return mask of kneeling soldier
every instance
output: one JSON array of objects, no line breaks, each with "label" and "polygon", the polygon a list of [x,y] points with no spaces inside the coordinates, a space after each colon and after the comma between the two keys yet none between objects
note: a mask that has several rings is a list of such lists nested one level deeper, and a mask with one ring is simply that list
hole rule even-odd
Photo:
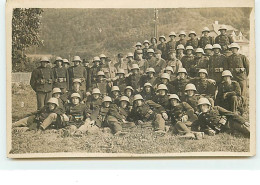
[{"label": "kneeling soldier", "polygon": [[199,126],[201,131],[205,132],[207,134],[212,136],[219,133],[220,132],[226,130],[224,129],[236,130],[248,136],[250,135],[250,127],[249,123],[244,120],[244,118],[225,109],[219,106],[211,107],[211,105],[207,98],[201,98],[198,103],[200,113],[196,122],[194,122],[194,126]]}]

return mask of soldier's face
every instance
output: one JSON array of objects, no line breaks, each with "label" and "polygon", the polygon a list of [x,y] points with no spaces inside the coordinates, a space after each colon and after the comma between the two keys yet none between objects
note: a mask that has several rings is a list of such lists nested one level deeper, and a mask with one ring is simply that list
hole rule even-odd
[{"label": "soldier's face", "polygon": [[236,54],[238,51],[238,49],[236,48],[231,48],[232,53]]},{"label": "soldier's face", "polygon": [[171,99],[170,102],[173,107],[175,107],[175,106],[179,105],[179,101],[176,99]]},{"label": "soldier's face", "polygon": [[220,49],[215,48],[214,50],[213,48],[214,54],[219,54],[220,53]]},{"label": "soldier's face", "polygon": [[164,38],[160,38],[160,42],[162,43],[166,41],[165,40]]},{"label": "soldier's face", "polygon": [[152,72],[148,72],[148,76],[151,78],[155,77],[154,76],[154,73]]},{"label": "soldier's face", "polygon": [[81,63],[79,61],[74,61],[74,66],[77,66]]},{"label": "soldier's face", "polygon": [[63,63],[63,66],[66,68],[70,67],[69,66],[69,64],[67,63]]},{"label": "soldier's face", "polygon": [[101,63],[105,63],[106,59],[107,58],[101,57],[103,58],[100,58]]},{"label": "soldier's face", "polygon": [[157,54],[155,55],[157,59],[161,59],[161,54]]},{"label": "soldier's face", "polygon": [[126,96],[130,97],[132,94],[132,90],[130,89],[126,89],[125,94],[126,92]]},{"label": "soldier's face", "polygon": [[128,104],[128,102],[126,101],[122,101],[121,100],[120,105],[122,108],[126,108]]},{"label": "soldier's face", "polygon": [[95,100],[99,99],[100,95],[101,94],[95,93],[94,92],[93,97]]},{"label": "soldier's face", "polygon": [[137,107],[141,107],[143,105],[143,101],[141,100],[136,100],[136,105]]},{"label": "soldier's face", "polygon": [[161,90],[158,91],[159,95],[161,96],[165,96],[166,95],[166,91],[161,89]]},{"label": "soldier's face", "polygon": [[168,85],[168,79],[164,78],[163,79],[162,77],[161,82],[166,85],[167,83]]},{"label": "soldier's face", "polygon": [[184,50],[182,49],[178,49],[177,52],[179,54],[183,54]]},{"label": "soldier's face", "polygon": [[119,75],[118,73],[118,77],[121,79],[124,78],[124,74],[120,73]]},{"label": "soldier's face", "polygon": [[208,36],[208,32],[206,31],[202,33],[205,35],[203,36]]},{"label": "soldier's face", "polygon": [[205,52],[208,56],[209,55],[212,53],[212,50],[208,49],[206,49]]},{"label": "soldier's face", "polygon": [[127,58],[129,62],[133,60],[133,57],[127,57]]},{"label": "soldier's face", "polygon": [[85,67],[88,67],[89,65],[88,61],[87,63],[86,61],[84,64]]},{"label": "soldier's face", "polygon": [[174,52],[170,54],[170,59],[176,59],[176,54]]},{"label": "soldier's face", "polygon": [[156,44],[156,39],[152,39],[151,43],[152,41],[152,44]]},{"label": "soldier's face", "polygon": [[139,72],[139,70],[137,69],[133,69],[132,72],[134,74],[138,74]]},{"label": "soldier's face", "polygon": [[220,30],[220,31],[221,34],[225,34],[226,32],[226,30]]},{"label": "soldier's face", "polygon": [[186,51],[188,55],[192,54],[192,50],[189,49],[187,50]]},{"label": "soldier's face", "polygon": [[200,105],[199,106],[199,107],[202,113],[204,113],[208,112],[210,107],[208,106],[210,105],[204,104]]},{"label": "soldier's face", "polygon": [[137,50],[141,49],[141,46],[139,45],[137,46],[136,47]]},{"label": "soldier's face", "polygon": [[185,79],[186,77],[186,73],[179,73],[178,75],[180,79]]},{"label": "soldier's face", "polygon": [[59,67],[61,67],[63,62],[61,61],[56,61],[56,65]]},{"label": "soldier's face", "polygon": [[194,39],[196,35],[192,34],[190,34],[190,38],[193,39]]},{"label": "soldier's face", "polygon": [[104,106],[107,108],[110,107],[110,102],[106,102],[108,101],[104,102]]},{"label": "soldier's face", "polygon": [[187,90],[186,92],[188,96],[194,96],[195,92],[196,91],[191,90]]},{"label": "soldier's face", "polygon": [[171,35],[170,38],[172,40],[176,39],[175,38],[175,36]]},{"label": "soldier's face", "polygon": [[48,103],[48,108],[51,112],[52,111],[56,108],[56,104],[50,103]]},{"label": "soldier's face", "polygon": [[43,61],[41,63],[42,68],[43,67],[47,67],[48,63],[49,62]]},{"label": "soldier's face", "polygon": [[71,101],[72,99],[72,104],[77,105],[78,105],[80,101],[78,97],[72,97]]},{"label": "soldier's face", "polygon": [[224,81],[229,83],[230,81],[231,83],[231,77],[229,76],[224,76],[223,79]]},{"label": "soldier's face", "polygon": [[178,36],[181,38],[179,39],[184,39],[185,37],[186,36],[182,34]]},{"label": "soldier's face", "polygon": [[199,73],[199,77],[202,79],[205,79],[207,75],[204,73]]},{"label": "soldier's face", "polygon": [[119,91],[113,91],[113,93],[114,97],[118,97],[119,95]]},{"label": "soldier's face", "polygon": [[150,93],[151,91],[151,87],[149,86],[145,86],[145,91],[146,93]]},{"label": "soldier's face", "polygon": [[144,45],[146,48],[150,46],[149,45],[148,43],[144,43]]},{"label": "soldier's face", "polygon": [[60,99],[60,93],[55,93],[54,92],[53,97],[58,99],[59,97]]},{"label": "soldier's face", "polygon": [[148,53],[148,55],[150,58],[155,54],[152,53]]},{"label": "soldier's face", "polygon": [[104,77],[103,75],[99,75],[98,77],[99,81],[101,81],[105,78]]},{"label": "soldier's face", "polygon": [[100,61],[94,61],[94,63],[97,67],[98,66],[100,65]]},{"label": "soldier's face", "polygon": [[73,85],[74,90],[78,90],[80,87],[80,83],[76,82],[74,82]]},{"label": "soldier's face", "polygon": [[196,53],[197,58],[198,57],[202,57],[202,53]]}]

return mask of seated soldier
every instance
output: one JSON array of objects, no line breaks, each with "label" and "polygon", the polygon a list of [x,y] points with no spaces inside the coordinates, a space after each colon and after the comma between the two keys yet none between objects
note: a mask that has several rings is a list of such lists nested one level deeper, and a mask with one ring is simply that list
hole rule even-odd
[{"label": "seated soldier", "polygon": [[157,89],[157,93],[154,97],[153,101],[158,104],[162,106],[166,109],[168,106],[169,100],[168,96],[167,92],[168,94],[168,89],[166,85],[162,84],[160,84]]},{"label": "seated soldier", "polygon": [[112,104],[107,114],[107,121],[108,125],[111,129],[113,134],[116,135],[121,135],[126,133],[122,132],[123,127],[130,128],[128,127],[133,127],[136,125],[132,122],[126,121],[128,120],[128,116],[130,112],[130,106],[129,98],[125,96],[122,96],[120,99],[119,107],[114,104]]},{"label": "seated soldier", "polygon": [[135,92],[136,94],[136,92],[140,92],[140,79],[141,77],[139,68],[138,64],[133,64],[131,70],[131,74],[127,77],[126,82],[128,83],[125,83],[129,86],[132,86]]},{"label": "seated soldier", "polygon": [[241,89],[239,83],[230,79],[233,77],[230,71],[229,70],[225,70],[222,74],[223,81],[218,85],[218,91],[217,95],[216,100],[218,104],[216,104],[222,107],[235,113],[239,112],[238,111],[238,109],[239,107],[242,114],[243,110],[243,106],[241,106],[242,102],[241,95]]},{"label": "seated soldier", "polygon": [[150,83],[152,86],[156,85],[156,81],[157,77],[154,76],[155,72],[154,68],[147,68],[146,73],[146,74],[141,77],[140,81],[140,85],[142,86],[146,83]]},{"label": "seated soldier", "polygon": [[207,98],[202,98],[198,101],[199,111],[200,113],[198,117],[198,120],[194,122],[193,127],[199,127],[201,132],[202,131],[209,135],[213,136],[216,134],[225,130],[232,130],[230,131],[236,130],[240,132],[249,137],[250,135],[250,124],[244,120],[244,118],[219,106],[212,107],[210,103]]},{"label": "seated soldier", "polygon": [[152,85],[153,84],[147,83],[146,84],[145,82],[144,87],[141,92],[142,93],[140,93],[145,101],[149,100],[153,100],[155,95],[154,89]]},{"label": "seated soldier", "polygon": [[113,86],[110,93],[110,96],[112,100],[112,104],[113,103],[117,105],[119,104],[119,99],[120,101],[121,94],[120,90],[118,86]]},{"label": "seated soldier", "polygon": [[[53,128],[61,128],[59,127],[61,124],[62,114],[65,114],[59,106],[58,99],[54,98],[50,98],[45,106],[36,112],[31,115],[16,122],[12,124],[12,127],[16,129],[17,130],[25,131],[28,130],[38,130],[36,129],[44,130],[48,128],[51,124],[53,124]],[[22,127],[21,129],[15,128],[17,127]]]},{"label": "seated soldier", "polygon": [[191,84],[187,84],[185,88],[185,92],[186,94],[183,99],[183,101],[187,103],[193,108],[196,113],[197,111],[197,106],[198,106],[197,104],[200,97],[197,93],[196,95],[197,90],[195,86],[196,85],[189,83]]},{"label": "seated soldier", "polygon": [[197,48],[196,51],[196,56],[194,60],[195,65],[194,68],[194,75],[192,75],[190,76],[196,77],[196,74],[197,76],[199,70],[202,69],[208,69],[209,67],[209,59],[203,55],[204,53],[203,49],[201,48]]},{"label": "seated soldier", "polygon": [[64,105],[68,102],[64,102],[62,98],[61,97],[62,92],[60,88],[53,88],[52,93],[52,97],[59,99],[58,100],[59,107],[64,111],[65,111]]},{"label": "seated soldier", "polygon": [[156,132],[160,134],[165,134],[165,120],[169,119],[168,118],[168,115],[167,115],[165,110],[164,109],[161,105],[157,104],[150,100],[146,101],[144,101],[143,97],[139,94],[138,94],[134,96],[134,103],[133,108],[130,114],[132,116],[129,116],[132,120],[137,122],[137,124],[143,126],[148,124],[153,126],[153,127],[155,131]]},{"label": "seated soldier", "polygon": [[76,93],[73,93],[70,98],[70,103],[65,107],[66,113],[69,119],[68,121],[63,124],[67,127],[64,128],[66,129],[65,132],[69,135],[81,135],[87,133],[97,133],[99,129],[98,128],[94,123],[94,122],[90,120],[90,117],[88,113],[89,112],[87,107],[85,104],[81,104],[81,99],[80,94]]},{"label": "seated soldier", "polygon": [[88,110],[91,118],[94,116],[95,117],[97,115],[102,104],[102,99],[100,90],[98,88],[94,88],[92,91],[91,96],[88,97],[86,104]]},{"label": "seated soldier", "polygon": [[167,66],[168,66],[172,67],[174,75],[175,74],[176,74],[180,67],[181,68],[182,68],[182,64],[180,60],[176,58],[176,56],[175,52],[170,52],[169,56],[170,58],[167,64]]},{"label": "seated soldier", "polygon": [[157,79],[157,83],[154,88],[157,89],[160,84],[163,84],[167,86],[169,94],[170,93],[171,93],[175,91],[175,89],[173,85],[171,84],[170,83],[170,75],[168,73],[165,73],[161,74],[160,78]]},{"label": "seated soldier", "polygon": [[70,101],[71,97],[72,94],[74,93],[78,93],[80,95],[81,99],[81,103],[83,103],[84,104],[86,100],[86,95],[85,91],[80,88],[82,83],[83,82],[79,79],[74,79],[72,85],[72,89],[69,91],[67,100]]},{"label": "seated soldier", "polygon": [[110,86],[108,84],[107,80],[103,71],[99,71],[97,74],[97,79],[96,81],[92,83],[92,89],[97,88],[101,91],[102,96],[106,96],[108,93],[109,91],[110,93]]},{"label": "seated soldier", "polygon": [[132,108],[133,104],[134,94],[134,90],[131,86],[127,86],[124,91],[124,95],[129,98],[129,105],[130,103],[129,107]]},{"label": "seated soldier", "polygon": [[113,84],[114,86],[118,86],[120,90],[120,92],[123,92],[125,88],[127,85],[126,85],[125,70],[123,69],[118,69],[117,74],[116,72],[116,76],[113,80],[112,78]]},{"label": "seated soldier", "polygon": [[195,138],[195,136],[191,131],[192,122],[196,120],[198,118],[197,117],[194,113],[194,111],[192,107],[187,103],[185,102],[181,102],[180,98],[175,94],[170,94],[169,99],[170,103],[168,109],[168,115],[170,115],[170,120],[173,127],[173,133],[183,135],[183,137],[191,138]]},{"label": "seated soldier", "polygon": [[174,72],[173,67],[169,66],[168,66],[164,69],[164,73],[168,73],[170,76],[170,82],[174,81],[176,79],[177,75],[177,74],[178,73]]},{"label": "seated soldier", "polygon": [[216,88],[216,81],[211,79],[208,79],[208,74],[206,69],[200,69],[198,73],[199,78],[193,78],[195,79],[191,80],[195,85],[197,88],[197,92],[202,96],[208,98],[212,106],[214,107],[214,103]]}]

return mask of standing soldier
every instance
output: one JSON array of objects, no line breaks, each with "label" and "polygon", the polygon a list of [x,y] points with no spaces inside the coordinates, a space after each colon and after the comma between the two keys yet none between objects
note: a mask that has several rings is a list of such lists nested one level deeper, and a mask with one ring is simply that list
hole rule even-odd
[{"label": "standing soldier", "polygon": [[102,104],[102,99],[100,90],[98,88],[94,88],[92,91],[92,93],[87,100],[86,104],[87,108],[89,111],[90,116],[91,120],[95,120],[95,117],[96,119],[99,113],[100,108]]},{"label": "standing soldier", "polygon": [[161,53],[162,56],[161,56],[165,61],[167,58],[167,49],[165,41],[166,43],[166,37],[163,35],[159,37],[160,44],[157,46],[157,49],[161,51],[162,55]]},{"label": "standing soldier", "polygon": [[142,50],[139,50],[135,53],[137,53],[136,60],[137,64],[138,64],[140,69],[140,73],[141,75],[145,73],[145,72],[148,67],[148,63],[146,59],[143,59]]},{"label": "standing soldier", "polygon": [[41,65],[38,68],[33,70],[30,81],[30,84],[32,88],[36,93],[37,99],[37,109],[40,110],[48,101],[51,97],[51,93],[53,85],[54,78],[52,69],[51,68],[47,66],[50,62],[48,58],[46,57],[42,57],[40,63],[41,61]]},{"label": "standing soldier", "polygon": [[205,48],[207,44],[213,45],[214,43],[214,38],[208,35],[210,32],[209,28],[208,27],[204,27],[202,31],[202,35],[199,41],[199,47],[201,48]]},{"label": "standing soldier", "polygon": [[184,46],[185,45],[179,44],[176,49],[176,58],[181,61],[183,57],[184,55],[185,57],[184,52],[185,49]]},{"label": "standing soldier", "polygon": [[181,44],[184,46],[186,46],[186,41],[185,36],[186,38],[186,33],[183,31],[182,30],[179,34],[179,38],[181,38],[176,42],[176,46],[180,45]]},{"label": "standing soldier", "polygon": [[162,57],[161,58],[162,54],[161,50],[156,50],[155,52],[156,62],[154,67],[156,75],[157,74],[161,74],[163,69],[166,67],[166,62]]},{"label": "standing soldier", "polygon": [[244,99],[245,98],[247,97],[247,77],[249,74],[249,62],[245,55],[238,53],[239,47],[240,46],[236,43],[232,43],[230,46],[231,52],[232,50],[232,55],[228,57],[227,62],[228,68],[232,73],[234,77],[233,79],[237,81],[239,84],[241,88],[241,92]]},{"label": "standing soldier", "polygon": [[97,74],[97,78],[95,82],[92,85],[92,89],[97,88],[100,90],[102,95],[107,95],[111,88],[108,84],[107,81],[106,77],[103,71],[99,71]]},{"label": "standing soldier", "polygon": [[169,59],[167,63],[167,66],[169,66],[173,68],[173,73],[177,73],[178,69],[182,67],[182,64],[180,60],[176,58],[176,54],[174,52],[170,52],[169,55]]},{"label": "standing soldier", "polygon": [[[156,58],[154,56],[154,50],[153,49],[149,49],[147,50],[148,56],[147,60],[148,62],[148,67],[151,68],[155,68],[156,66]],[[158,74],[155,74],[155,76],[158,76]]]},{"label": "standing soldier", "polygon": [[127,65],[128,73],[131,71],[132,67],[133,64],[137,64],[137,63],[134,59],[134,55],[132,53],[128,53],[126,59],[127,57],[128,62],[127,60]]},{"label": "standing soldier", "polygon": [[220,26],[220,27],[218,31],[220,31],[220,35],[217,36],[215,40],[215,43],[220,45],[222,50],[223,55],[227,50],[228,52],[228,46],[232,43],[234,42],[232,37],[226,34],[227,30],[226,26],[224,25]]},{"label": "standing soldier", "polygon": [[70,66],[70,64],[68,60],[68,59],[63,59],[63,65],[67,70]]},{"label": "standing soldier", "polygon": [[63,66],[63,61],[61,57],[57,57],[55,61],[56,66],[52,68],[53,70],[54,79],[53,88],[60,88],[63,94],[66,93],[69,86],[69,77],[67,69]]},{"label": "standing soldier", "polygon": [[185,68],[187,71],[190,76],[190,72],[194,69],[192,69],[192,66],[194,66],[194,58],[195,58],[193,54],[193,47],[191,46],[187,46],[186,49],[186,54],[183,58],[182,56],[182,60],[181,60],[183,68]]},{"label": "standing soldier", "polygon": [[106,62],[105,65],[103,65],[102,69],[105,74],[105,76],[109,79],[114,78],[116,75],[116,71],[117,71],[112,62],[110,58],[108,56],[105,61]]},{"label": "standing soldier", "polygon": [[157,38],[156,37],[152,37],[151,40],[151,46],[150,44],[149,48],[155,50],[157,49]]},{"label": "standing soldier", "polygon": [[137,42],[135,46],[136,46],[136,48],[134,52],[134,60],[137,60],[137,51],[142,51],[141,46],[142,48],[142,44],[139,42]]},{"label": "standing soldier", "polygon": [[222,80],[222,75],[221,75],[225,68],[226,68],[227,62],[226,56],[220,53],[221,49],[221,46],[218,44],[214,44],[213,47],[213,51],[214,53],[212,57],[210,57],[209,64],[209,77],[210,79],[214,79],[218,85]]},{"label": "standing soldier", "polygon": [[90,70],[90,75],[89,75],[91,78],[90,82],[91,82],[90,86],[92,86],[92,84],[96,83],[96,82],[98,78],[97,73],[102,70],[101,66],[100,65],[100,58],[97,56],[93,58],[93,63],[94,63]]},{"label": "standing soldier", "polygon": [[148,54],[147,51],[149,48],[150,43],[148,42],[150,41],[146,40],[143,42],[144,48],[142,50],[143,55],[143,59],[147,59],[148,58]]},{"label": "standing soldier", "polygon": [[83,59],[83,66],[84,66],[86,71],[88,75],[87,81],[86,86],[87,84],[87,90],[90,88],[91,84],[91,80],[90,71],[91,69],[89,60],[85,59]]},{"label": "standing soldier", "polygon": [[195,49],[194,50],[197,48],[198,48],[199,41],[197,37],[196,39],[196,32],[194,31],[190,31],[188,36],[191,38],[187,41],[186,46],[191,46]]},{"label": "standing soldier", "polygon": [[82,87],[81,85],[82,90],[86,91],[86,84],[88,79],[88,75],[86,69],[82,66],[80,64],[82,61],[79,56],[75,56],[73,60],[74,64],[74,66],[72,66],[68,69],[69,77],[69,85],[71,90],[72,84],[74,79],[80,79],[82,82]]},{"label": "standing soldier", "polygon": [[207,57],[203,56],[204,52],[202,48],[197,48],[196,52],[196,56],[194,60],[195,65],[194,68],[195,70],[193,75],[191,74],[189,74],[193,77],[197,76],[199,70],[202,69],[207,69],[208,71],[209,59]]},{"label": "standing soldier", "polygon": [[176,46],[177,48],[176,43],[175,37],[176,39],[176,33],[174,32],[170,32],[169,37],[170,37],[170,41],[167,42],[166,46],[167,52],[167,56],[168,54],[167,59],[171,58],[169,56],[172,52],[176,53]]},{"label": "standing soldier", "polygon": [[213,53],[212,49],[213,51],[213,46],[211,44],[207,44],[205,47],[204,52],[205,50],[205,57],[209,58],[207,59],[209,60],[212,55],[213,57]]},{"label": "standing soldier", "polygon": [[120,53],[116,56],[118,57],[118,61],[114,66],[118,72],[119,69],[123,69],[125,71],[125,75],[128,74],[127,64],[125,62],[123,58],[123,54],[121,53]]}]

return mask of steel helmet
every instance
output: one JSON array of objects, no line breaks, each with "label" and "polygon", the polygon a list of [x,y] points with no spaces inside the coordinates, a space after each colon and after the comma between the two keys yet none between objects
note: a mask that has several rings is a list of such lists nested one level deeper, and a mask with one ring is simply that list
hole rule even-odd
[{"label": "steel helmet", "polygon": [[214,47],[210,44],[207,44],[204,49],[204,50],[208,49],[212,50],[213,48]]},{"label": "steel helmet", "polygon": [[133,86],[128,86],[124,89],[127,90],[125,89],[129,89],[133,91],[135,90],[131,87]]},{"label": "steel helmet", "polygon": [[97,56],[93,58],[94,63],[96,61],[100,61],[100,58]]},{"label": "steel helmet", "polygon": [[206,73],[204,74],[208,75],[208,73],[206,69],[200,69],[198,73]]},{"label": "steel helmet", "polygon": [[125,70],[120,68],[119,70],[118,68],[117,74],[125,74]]},{"label": "steel helmet", "polygon": [[198,90],[196,89],[195,85],[190,83],[191,84],[187,84],[185,88],[185,91],[191,90],[196,91]]},{"label": "steel helmet", "polygon": [[185,49],[183,45],[181,44],[180,43],[177,47],[177,50],[183,49],[184,50]]},{"label": "steel helmet", "polygon": [[163,78],[166,79],[170,80],[170,75],[168,73],[165,73],[161,74],[161,76],[162,80]]},{"label": "steel helmet", "polygon": [[194,50],[193,46],[188,46],[187,45],[186,50]]},{"label": "steel helmet", "polygon": [[170,94],[169,96],[169,100],[172,99],[176,99],[180,102],[181,101],[179,97],[177,96],[179,95],[174,94]]},{"label": "steel helmet", "polygon": [[231,43],[233,44],[229,45],[229,48],[235,48],[240,49],[240,46],[236,43]]},{"label": "steel helmet", "polygon": [[177,73],[186,73],[187,75],[187,72],[185,68],[179,68]]},{"label": "steel helmet", "polygon": [[164,71],[171,71],[173,73],[174,72],[172,67],[171,66],[167,66]]},{"label": "steel helmet", "polygon": [[53,88],[52,93],[53,94],[58,93],[62,93],[60,88]]},{"label": "steel helmet", "polygon": [[185,35],[186,37],[186,33],[184,31],[180,31],[179,36],[181,35]]},{"label": "steel helmet", "polygon": [[149,49],[148,48],[147,53],[154,53],[154,50],[153,49]]},{"label": "steel helmet", "polygon": [[80,99],[81,99],[81,97],[79,93],[72,93],[71,96],[71,98],[76,97]]},{"label": "steel helmet", "polygon": [[169,37],[171,36],[175,36],[176,38],[176,33],[174,32],[170,32]]},{"label": "steel helmet", "polygon": [[143,100],[143,98],[140,94],[136,94],[134,97],[134,101],[139,100]]},{"label": "steel helmet", "polygon": [[73,80],[73,83],[80,83],[81,84],[82,83],[81,79],[77,78]]},{"label": "steel helmet", "polygon": [[43,62],[48,62],[49,64],[50,61],[48,57],[44,56],[45,57],[42,57],[40,61]]},{"label": "steel helmet", "polygon": [[127,101],[129,104],[130,101],[128,97],[126,96],[122,96],[120,99],[120,101]]},{"label": "steel helmet", "polygon": [[227,76],[233,77],[232,73],[228,70],[226,70],[222,72],[222,77]]},{"label": "steel helmet", "polygon": [[112,102],[112,101],[111,97],[107,96],[106,95],[103,99],[103,102]]},{"label": "steel helmet", "polygon": [[157,91],[160,90],[164,90],[168,91],[168,89],[166,85],[164,84],[160,84],[157,89]]},{"label": "steel helmet", "polygon": [[202,30],[202,34],[204,32],[210,32],[209,28],[208,27],[204,27]]},{"label": "steel helmet", "polygon": [[163,35],[162,34],[159,38],[159,41],[162,37],[165,41],[166,39],[167,38]]},{"label": "steel helmet", "polygon": [[147,40],[146,39],[143,43],[143,44],[148,43],[149,44],[151,43]]},{"label": "steel helmet", "polygon": [[146,73],[152,72],[155,73],[155,72],[154,68],[147,68]]},{"label": "steel helmet", "polygon": [[134,57],[133,52],[132,54],[131,52],[127,54],[127,58],[130,57]]},{"label": "steel helmet", "polygon": [[188,36],[191,36],[189,35],[194,34],[196,37],[196,32],[194,31],[190,31]]},{"label": "steel helmet", "polygon": [[220,31],[221,30],[227,30],[227,27],[225,25],[221,25],[218,30]]},{"label": "steel helmet", "polygon": [[150,83],[146,83],[145,82],[144,87],[148,86],[152,87],[152,84]]},{"label": "steel helmet", "polygon": [[212,48],[215,49],[220,49],[221,51],[221,46],[218,44],[214,44]]},{"label": "steel helmet", "polygon": [[58,99],[53,97],[49,99],[47,103],[51,103],[57,105],[55,106],[59,106]]},{"label": "steel helmet", "polygon": [[101,94],[100,90],[98,88],[94,88],[92,91],[92,94]]},{"label": "steel helmet", "polygon": [[202,105],[206,104],[210,106],[211,106],[211,104],[207,98],[200,98],[198,101],[198,105]]},{"label": "steel helmet", "polygon": [[133,64],[131,70],[136,69],[140,69],[138,65],[139,64]]},{"label": "steel helmet", "polygon": [[73,61],[73,62],[77,61],[82,62],[81,58],[79,56],[74,56]]},{"label": "steel helmet", "polygon": [[116,91],[120,91],[119,87],[118,86],[114,86],[111,88],[111,92]]},{"label": "steel helmet", "polygon": [[139,41],[138,43],[137,41],[136,46],[142,46],[142,45]]},{"label": "steel helmet", "polygon": [[103,71],[99,71],[97,74],[97,76],[105,76],[104,72]]},{"label": "steel helmet", "polygon": [[201,48],[197,48],[196,51],[196,53],[204,53],[203,49]]},{"label": "steel helmet", "polygon": [[68,59],[63,59],[63,63],[68,63],[69,65],[69,63]]},{"label": "steel helmet", "polygon": [[55,62],[58,61],[62,61],[63,63],[63,59],[60,57],[56,57]]},{"label": "steel helmet", "polygon": [[105,58],[107,57],[103,54],[102,53],[99,57],[101,60],[101,58]]}]

